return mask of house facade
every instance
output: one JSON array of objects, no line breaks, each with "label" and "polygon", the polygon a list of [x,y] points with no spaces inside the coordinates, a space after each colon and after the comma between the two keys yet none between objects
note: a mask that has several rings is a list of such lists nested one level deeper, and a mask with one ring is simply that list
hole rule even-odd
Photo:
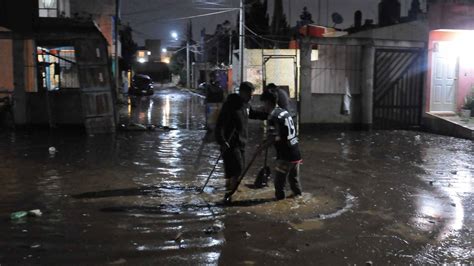
[{"label": "house facade", "polygon": [[0,5],[5,15],[0,21],[0,45],[1,57],[7,60],[14,58],[12,64],[4,64],[2,70],[11,74],[3,76],[1,83],[4,89],[13,99],[13,108],[14,120],[17,125],[47,124],[51,126],[67,124],[72,125],[83,125],[90,134],[111,132],[115,131],[114,93],[111,85],[112,76],[109,50],[110,46],[103,31],[91,17],[87,18],[73,15],[74,1],[64,0],[46,0],[30,1],[26,3],[1,0]]},{"label": "house facade", "polygon": [[455,113],[459,112],[467,96],[474,94],[474,50],[471,48],[474,47],[474,1],[431,1],[429,12],[429,32],[427,69],[427,74],[425,92],[426,97],[425,106],[425,112],[436,113]]},{"label": "house facade", "polygon": [[[386,128],[423,128],[430,131],[465,138],[474,138],[473,127],[459,122],[458,114],[466,99],[474,94],[474,53],[472,49],[474,42],[474,2],[467,0],[437,1],[428,1],[428,9],[426,14],[418,14],[415,19],[393,25],[365,30],[339,38],[307,38],[302,39],[300,79],[301,90],[300,99],[300,123],[305,124],[328,124],[339,127]],[[346,86],[350,94],[350,112],[340,112],[346,98]],[[318,51],[318,60],[311,60],[310,52],[316,44]]]}]

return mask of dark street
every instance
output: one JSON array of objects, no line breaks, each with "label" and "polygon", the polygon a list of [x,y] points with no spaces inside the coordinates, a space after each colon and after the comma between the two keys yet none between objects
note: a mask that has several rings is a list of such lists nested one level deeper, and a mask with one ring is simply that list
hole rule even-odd
[{"label": "dark street", "polygon": [[[159,87],[151,97],[134,97],[120,111],[122,129],[113,135],[87,135],[79,129],[1,131],[0,136],[0,185],[4,190],[0,195],[0,265],[216,265],[272,265],[411,264],[474,263],[473,244],[474,216],[474,142],[467,140],[414,131],[317,131],[303,130],[300,134],[302,155],[301,178],[304,194],[301,198],[273,202],[273,187],[256,190],[250,186],[264,161],[260,159],[253,165],[230,206],[222,204],[224,190],[223,167],[221,162],[203,194],[198,193],[219,155],[219,147],[205,129],[205,107],[203,98],[186,90]],[[263,125],[255,120],[250,126],[251,139],[246,151],[249,157],[263,138]],[[39,209],[43,215],[11,219],[10,213]],[[128,126],[134,123],[158,125],[155,130],[137,130]],[[53,146],[57,152],[48,151]]]}]

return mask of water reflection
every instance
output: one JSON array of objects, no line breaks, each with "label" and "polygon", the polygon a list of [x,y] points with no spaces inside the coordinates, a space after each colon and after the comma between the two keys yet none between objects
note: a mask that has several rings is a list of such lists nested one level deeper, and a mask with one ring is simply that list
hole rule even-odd
[{"label": "water reflection", "polygon": [[171,108],[170,103],[170,96],[168,95],[166,95],[165,98],[162,108],[162,119],[161,124],[164,126],[169,126],[170,120],[170,112]]},{"label": "water reflection", "polygon": [[151,97],[130,97],[129,101],[130,105],[128,106],[126,111],[122,112],[122,122],[125,123],[153,124],[166,127],[178,128],[192,130],[205,128],[204,103],[204,98],[191,94],[170,89],[163,89],[158,91]]}]

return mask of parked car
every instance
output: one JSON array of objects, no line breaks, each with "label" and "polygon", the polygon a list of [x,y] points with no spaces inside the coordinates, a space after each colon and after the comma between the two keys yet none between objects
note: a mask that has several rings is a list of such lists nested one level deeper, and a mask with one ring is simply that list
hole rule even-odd
[{"label": "parked car", "polygon": [[154,91],[154,88],[152,79],[147,75],[139,74],[135,74],[132,79],[132,83],[128,91],[129,95],[153,95]]}]

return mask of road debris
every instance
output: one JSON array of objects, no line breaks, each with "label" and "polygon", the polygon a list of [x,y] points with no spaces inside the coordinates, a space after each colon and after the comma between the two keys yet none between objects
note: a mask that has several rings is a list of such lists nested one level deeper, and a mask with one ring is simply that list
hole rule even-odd
[{"label": "road debris", "polygon": [[19,211],[11,213],[10,218],[12,220],[16,220],[26,217],[28,214],[28,212],[24,211]]}]

